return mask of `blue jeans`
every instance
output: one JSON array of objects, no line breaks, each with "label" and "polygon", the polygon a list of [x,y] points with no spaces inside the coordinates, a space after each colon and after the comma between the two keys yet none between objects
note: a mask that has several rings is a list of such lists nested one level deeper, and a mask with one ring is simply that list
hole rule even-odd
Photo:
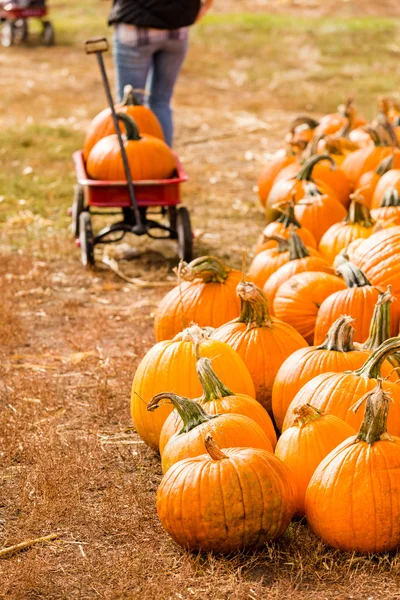
[{"label": "blue jeans", "polygon": [[[144,101],[157,116],[162,127],[166,143],[172,147],[173,131],[172,110],[170,104],[173,93],[174,86],[188,49],[188,33],[177,39],[162,34],[139,36],[137,40],[129,44],[122,43],[115,32],[113,39],[114,60],[116,75],[117,98],[121,101],[125,85],[130,84],[135,89],[146,89],[150,94]],[[143,97],[138,93],[139,99],[143,101]]]}]

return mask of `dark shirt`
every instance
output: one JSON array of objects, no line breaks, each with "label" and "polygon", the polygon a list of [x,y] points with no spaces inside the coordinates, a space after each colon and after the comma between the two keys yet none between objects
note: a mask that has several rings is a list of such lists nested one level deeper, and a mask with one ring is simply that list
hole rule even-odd
[{"label": "dark shirt", "polygon": [[166,29],[170,30],[191,25],[195,21],[201,5],[201,0],[113,0],[113,6],[109,18],[109,24],[123,23],[134,25],[141,28],[147,28]]}]

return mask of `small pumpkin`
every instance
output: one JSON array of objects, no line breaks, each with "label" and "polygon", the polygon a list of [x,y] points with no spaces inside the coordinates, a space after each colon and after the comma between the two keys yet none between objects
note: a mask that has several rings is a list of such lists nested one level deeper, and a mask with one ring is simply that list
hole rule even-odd
[{"label": "small pumpkin", "polygon": [[[339,372],[357,369],[361,367],[372,351],[367,348],[356,348],[353,342],[354,331],[352,318],[348,316],[340,316],[331,326],[325,339],[321,345],[299,349],[287,358],[282,364],[275,378],[272,393],[272,406],[274,418],[277,426],[281,431],[288,407],[299,390],[308,382],[319,374],[329,372]],[[378,322],[374,330],[375,336],[378,336],[379,326]]]},{"label": "small pumpkin", "polygon": [[[244,394],[236,394],[227,388],[218,377],[212,367],[211,359],[206,358],[201,358],[197,361],[196,369],[199,380],[203,390],[203,395],[195,400],[203,408],[206,413],[210,415],[234,413],[244,415],[250,417],[259,425],[269,438],[273,448],[276,446],[276,433],[271,419],[266,410],[254,398]],[[161,431],[159,447],[161,455],[170,438],[182,428],[183,423],[177,412],[173,411],[166,420]]]},{"label": "small pumpkin", "polygon": [[142,359],[136,371],[133,381],[131,399],[131,414],[136,430],[145,443],[154,449],[158,449],[160,433],[165,421],[172,410],[172,406],[164,404],[156,413],[147,412],[147,404],[153,396],[162,391],[172,391],[190,397],[196,397],[202,394],[202,388],[196,374],[196,355],[200,357],[207,357],[213,360],[213,367],[217,374],[238,393],[242,393],[255,398],[255,391],[251,376],[241,357],[228,345],[216,340],[211,340],[207,330],[194,326],[185,330],[173,339],[155,344]]},{"label": "small pumpkin", "polygon": [[300,517],[305,515],[305,498],[307,487],[313,474],[320,463],[327,455],[346,439],[355,435],[355,430],[346,423],[333,415],[327,414],[315,408],[309,404],[305,404],[295,410],[296,417],[292,426],[285,431],[280,437],[274,454],[290,469],[297,493],[295,498],[296,512]]},{"label": "small pumpkin", "polygon": [[400,196],[399,191],[395,188],[388,188],[385,192],[378,208],[371,210],[371,215],[376,221],[385,222],[390,222],[395,225],[400,225]]},{"label": "small pumpkin", "polygon": [[346,288],[346,284],[338,277],[329,273],[317,272],[305,272],[294,275],[287,281],[280,286],[276,292],[273,304],[274,313],[277,318],[289,324],[297,330],[309,344],[313,344],[315,325],[319,308],[324,300],[333,293]]},{"label": "small pumpkin", "polygon": [[176,463],[187,458],[198,456],[204,453],[204,438],[207,433],[212,434],[218,444],[225,448],[246,447],[261,448],[273,453],[272,445],[268,436],[254,420],[247,416],[239,414],[222,414],[208,415],[197,402],[176,394],[164,392],[154,397],[147,406],[148,411],[157,410],[165,400],[170,402],[179,414],[183,424],[181,429],[169,438],[163,449],[162,456],[162,469],[164,474]]},{"label": "small pumpkin", "polygon": [[173,338],[176,334],[193,322],[201,326],[217,327],[240,315],[240,301],[236,295],[236,288],[243,276],[240,272],[229,267],[218,258],[214,256],[203,256],[195,259],[188,264],[184,263],[177,269],[180,283],[165,295],[159,304],[155,316],[154,328],[157,341]]},{"label": "small pumpkin", "polygon": [[220,327],[212,334],[213,338],[224,342],[232,346],[240,355],[251,373],[256,390],[256,398],[271,414],[271,400],[272,386],[277,372],[284,360],[297,349],[308,345],[298,332],[289,325],[271,316],[268,309],[268,304],[262,291],[251,282],[241,282],[236,289],[241,300],[242,306],[240,317]]},{"label": "small pumpkin", "polygon": [[[369,356],[363,366],[357,370],[341,373],[324,373],[317,376],[302,387],[296,395],[288,408],[283,425],[283,431],[291,426],[295,418],[294,410],[306,402],[323,411],[335,415],[348,423],[357,430],[360,425],[362,418],[359,414],[355,414],[352,410],[353,405],[366,393],[374,388],[378,379],[393,374],[393,367],[386,359],[400,350],[400,338],[389,338]],[[393,397],[393,408],[389,420],[389,432],[394,435],[400,435],[400,386],[393,381],[385,380],[382,384],[384,390]]]},{"label": "small pumpkin", "polygon": [[[124,113],[117,113],[117,118],[125,124],[126,136],[124,145],[133,181],[169,179],[176,170],[176,161],[171,150],[163,140],[146,134],[140,134],[136,124],[130,116]],[[119,144],[117,134],[112,134],[99,140],[90,151],[87,160],[87,171],[89,178],[108,181],[126,181],[126,177]]]},{"label": "small pumpkin", "polygon": [[252,448],[229,448],[222,452],[211,435],[206,435],[204,442],[206,453],[195,458],[189,458],[174,465],[163,478],[157,493],[157,512],[162,525],[175,542],[186,549],[207,552],[230,553],[245,549],[262,548],[266,542],[275,540],[283,534],[289,524],[294,512],[294,500],[289,471],[279,459],[269,452]]},{"label": "small pumpkin", "polygon": [[400,440],[388,435],[387,421],[395,405],[391,405],[391,396],[379,385],[368,391],[359,401],[356,409],[366,401],[365,413],[358,434],[346,440],[326,457],[317,468],[307,488],[305,504],[307,520],[314,532],[328,544],[343,551],[370,553],[384,552],[395,550],[400,544]]}]

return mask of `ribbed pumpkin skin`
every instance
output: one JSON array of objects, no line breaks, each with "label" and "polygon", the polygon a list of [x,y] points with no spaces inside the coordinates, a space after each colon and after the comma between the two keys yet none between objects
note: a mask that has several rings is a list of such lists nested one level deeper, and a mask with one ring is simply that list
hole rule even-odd
[{"label": "ribbed pumpkin skin", "polygon": [[392,292],[395,297],[400,298],[400,226],[384,229],[374,234],[357,246],[350,254],[350,260],[360,268],[368,279],[371,284],[386,289],[387,285],[392,285]]},{"label": "ribbed pumpkin skin", "polygon": [[[163,132],[160,124],[155,114],[149,108],[139,105],[131,105],[127,106],[116,106],[118,112],[122,112],[131,116],[135,121],[138,127],[140,133],[147,134],[155,137],[164,140]],[[91,150],[99,140],[110,135],[115,134],[115,130],[110,109],[106,108],[97,115],[89,125],[85,138],[83,152],[86,161]],[[121,122],[120,127],[122,134],[126,130]]]},{"label": "ribbed pumpkin skin", "polygon": [[[289,240],[290,229],[280,222],[274,221],[267,225],[263,232],[260,236],[255,248],[255,253],[258,254],[264,250],[278,247],[278,242],[274,240],[270,240],[264,241],[267,236],[279,236]],[[297,228],[296,226],[295,231],[306,247],[310,247],[316,249],[317,244],[315,239],[311,232],[304,227]]]},{"label": "ribbed pumpkin skin", "polygon": [[357,223],[351,223],[340,222],[333,225],[325,232],[320,241],[318,247],[319,251],[329,264],[333,264],[336,256],[354,240],[360,238],[369,238],[373,233],[373,227],[366,227]]},{"label": "ribbed pumpkin skin", "polygon": [[349,154],[343,162],[341,167],[351,184],[355,185],[364,173],[374,170],[384,158],[393,152],[393,148],[384,146],[368,146]]},{"label": "ribbed pumpkin skin", "polygon": [[306,497],[306,513],[308,522],[315,533],[330,545],[343,551],[357,551],[365,553],[383,552],[394,549],[400,544],[400,439],[395,443],[384,441],[378,441],[371,445],[365,442],[354,443],[354,438],[345,441],[325,458],[317,468],[308,487]]},{"label": "ribbed pumpkin skin", "polygon": [[273,306],[276,317],[289,324],[299,332],[309,344],[313,343],[315,325],[319,307],[326,298],[333,293],[346,288],[346,284],[338,277],[327,273],[317,272],[306,272],[295,275],[279,287],[276,293]]},{"label": "ribbed pumpkin skin", "polygon": [[244,548],[260,548],[268,541],[277,539],[284,533],[294,513],[293,494],[288,470],[282,462],[269,452],[248,448],[231,448],[223,450],[229,459],[213,460],[207,455],[185,460],[173,466],[163,478],[157,493],[157,509],[160,520],[164,528],[178,544],[187,549],[228,553],[234,552]]},{"label": "ribbed pumpkin skin", "polygon": [[319,349],[315,346],[298,350],[286,359],[277,373],[274,383],[272,395],[272,407],[275,421],[279,429],[282,429],[285,416],[288,408],[298,392],[304,385],[318,375],[329,372],[341,372],[360,368],[372,352],[365,350],[357,350],[346,352]]},{"label": "ribbed pumpkin skin", "polygon": [[217,339],[228,344],[239,353],[251,374],[256,389],[256,398],[268,412],[272,413],[271,399],[273,382],[281,365],[287,357],[300,348],[305,348],[307,344],[300,334],[289,325],[271,316],[272,326],[248,329],[245,323],[230,322],[218,329],[212,334],[213,339]]},{"label": "ribbed pumpkin skin", "polygon": [[306,196],[295,205],[295,213],[296,217],[303,227],[307,228],[314,236],[318,244],[324,233],[334,224],[343,219],[346,215],[346,209],[332,192],[321,196],[314,196],[310,197]]},{"label": "ribbed pumpkin skin", "polygon": [[295,505],[298,516],[305,516],[305,498],[307,487],[315,470],[323,459],[342,442],[356,433],[354,429],[342,420],[332,415],[326,414],[311,421],[301,424],[294,425],[285,431],[280,437],[274,454],[282,460],[291,471],[296,490]]},{"label": "ribbed pumpkin skin", "polygon": [[333,268],[328,263],[325,259],[319,257],[309,256],[300,259],[292,260],[282,266],[270,276],[263,287],[263,291],[269,303],[270,311],[273,315],[273,302],[277,291],[281,285],[287,281],[294,275],[304,272],[315,272],[313,271],[324,272],[334,274]]},{"label": "ribbed pumpkin skin", "polygon": [[394,225],[400,225],[400,206],[389,206],[387,207],[382,207],[376,208],[371,210],[371,215],[374,220],[382,222],[390,222]]},{"label": "ribbed pumpkin skin", "polygon": [[275,179],[279,172],[297,159],[293,156],[281,156],[275,158],[269,163],[265,165],[258,179],[258,192],[261,205],[265,206],[266,201],[272,187]]},{"label": "ribbed pumpkin skin", "polygon": [[[167,179],[171,177],[176,168],[175,158],[165,142],[153,136],[144,135],[138,140],[126,140],[124,143],[133,181]],[[87,172],[90,178],[109,181],[126,181],[125,173],[121,156],[117,135],[113,134],[98,141],[89,154],[87,161]]]},{"label": "ribbed pumpkin skin", "polygon": [[392,169],[381,177],[375,188],[372,198],[371,204],[371,208],[375,209],[380,207],[380,205],[386,191],[390,188],[395,188],[400,194],[400,169]]},{"label": "ribbed pumpkin skin", "polygon": [[200,280],[189,282],[185,281],[181,283],[180,290],[178,285],[167,293],[161,301],[157,309],[154,322],[156,340],[159,341],[172,338],[185,327],[189,326],[192,322],[202,326],[218,327],[238,316],[240,312],[240,301],[236,294],[236,288],[243,276],[239,271],[231,270],[223,283],[211,282],[205,283]]},{"label": "ribbed pumpkin skin", "polygon": [[[249,275],[258,287],[262,288],[270,276],[278,270],[283,265],[289,261],[289,251],[279,252],[278,248],[270,248],[263,251],[256,255],[249,268]],[[310,255],[315,257],[320,256],[318,251],[314,248],[306,247]]]},{"label": "ribbed pumpkin skin", "polygon": [[[295,418],[294,409],[306,403],[322,411],[336,416],[346,422],[355,429],[359,430],[363,417],[362,412],[353,413],[352,407],[363,395],[376,387],[376,379],[361,376],[357,376],[352,373],[323,373],[305,384],[296,395],[288,408],[283,425],[283,431],[291,426]],[[394,435],[400,435],[400,386],[390,381],[383,381],[383,389],[389,393],[393,400],[388,422],[388,432]],[[382,369],[382,374],[384,378],[391,373],[393,368],[387,362]]]},{"label": "ribbed pumpkin skin", "polygon": [[162,457],[162,467],[163,473],[166,473],[174,464],[187,458],[198,456],[205,453],[204,439],[207,434],[211,434],[218,446],[222,448],[246,447],[253,448],[260,448],[269,452],[273,452],[272,444],[266,434],[254,420],[246,416],[235,414],[222,414],[193,428],[188,433],[177,434],[173,435],[168,441],[163,450]]},{"label": "ribbed pumpkin skin", "polygon": [[[137,368],[133,382],[131,401],[131,412],[134,425],[139,435],[150,447],[158,449],[160,433],[164,422],[173,409],[171,404],[164,404],[154,412],[147,411],[147,403],[158,393],[169,391],[192,398],[196,398],[202,394],[202,389],[196,373],[196,359],[194,351],[194,345],[192,341],[172,341],[160,341],[146,354]],[[230,346],[214,340],[203,340],[199,345],[199,354],[212,359],[214,369],[219,377],[230,387],[240,392],[255,398],[255,390],[250,373],[240,357]]]},{"label": "ribbed pumpkin skin", "polygon": [[[366,286],[350,288],[333,293],[323,301],[319,309],[315,326],[314,343],[316,346],[323,342],[328,331],[333,322],[342,315],[350,315],[355,320],[353,324],[355,330],[354,337],[354,342],[364,343],[368,337],[370,324],[376,303],[379,297],[379,291],[373,286],[366,285]],[[394,336],[399,332],[393,331]]]}]

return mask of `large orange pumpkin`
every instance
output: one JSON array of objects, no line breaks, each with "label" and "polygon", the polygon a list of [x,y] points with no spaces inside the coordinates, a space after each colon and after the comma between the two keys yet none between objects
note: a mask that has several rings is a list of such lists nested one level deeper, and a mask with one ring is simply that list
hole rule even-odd
[{"label": "large orange pumpkin", "polygon": [[316,248],[317,244],[315,239],[311,232],[302,226],[296,219],[294,211],[294,201],[279,205],[278,209],[280,213],[276,220],[270,222],[264,229],[257,242],[255,249],[255,253],[257,254],[266,249],[278,247],[279,242],[274,239],[276,236],[288,239],[291,230],[295,229],[297,234],[301,239],[305,246]]},{"label": "large orange pumpkin", "polygon": [[[158,180],[170,178],[176,170],[176,161],[171,150],[163,140],[146,134],[140,134],[135,122],[129,115],[122,113],[117,113],[118,119],[124,123],[126,131],[126,137],[124,144],[132,179],[136,181],[145,180]],[[108,181],[126,181],[126,177],[119,144],[117,134],[112,134],[99,140],[91,150],[87,159],[87,171],[89,178]]]},{"label": "large orange pumpkin", "polygon": [[[352,407],[364,394],[372,390],[375,386],[378,378],[385,377],[392,373],[393,367],[386,360],[389,356],[400,351],[400,338],[391,338],[385,342],[370,355],[362,367],[357,370],[343,373],[324,373],[317,376],[302,387],[292,401],[287,411],[283,426],[283,431],[291,426],[295,418],[295,409],[307,402],[320,410],[335,415],[348,423],[356,429],[361,425],[362,416],[353,412]],[[390,416],[388,428],[390,433],[394,435],[400,435],[400,387],[397,383],[384,379],[382,388],[391,395],[393,400],[393,409]]]},{"label": "large orange pumpkin", "polygon": [[[140,133],[150,135],[158,138],[164,140],[162,128],[155,114],[148,108],[140,104],[134,93],[132,86],[126,85],[124,91],[124,96],[121,104],[116,105],[115,108],[118,112],[126,113],[134,119],[136,123]],[[83,151],[85,161],[88,158],[90,151],[99,140],[103,138],[116,133],[110,108],[106,108],[97,115],[88,126],[84,142]],[[126,130],[122,122],[120,126],[123,133]]]},{"label": "large orange pumpkin", "polygon": [[346,285],[343,280],[336,276],[328,273],[318,272],[304,272],[293,276],[279,287],[275,295],[273,306],[276,317],[289,324],[299,332],[309,344],[313,344],[315,325],[319,308],[322,303],[327,297],[333,293],[346,288]]},{"label": "large orange pumpkin", "polygon": [[297,349],[307,346],[305,340],[289,325],[269,315],[267,302],[263,293],[253,283],[243,282],[238,285],[237,292],[242,302],[242,308],[240,317],[221,327],[212,334],[213,338],[228,343],[240,354],[251,373],[256,390],[256,398],[271,414],[271,400],[272,386],[277,372],[284,360]]},{"label": "large orange pumpkin", "polygon": [[[212,367],[211,359],[205,358],[201,358],[197,361],[196,369],[203,391],[201,398],[196,398],[196,402],[201,405],[205,412],[210,415],[234,413],[244,415],[249,417],[259,424],[270,440],[273,448],[276,446],[276,433],[271,419],[266,410],[254,398],[247,395],[233,392],[219,379]],[[162,454],[166,444],[170,438],[182,428],[183,423],[177,412],[173,411],[166,420],[161,431],[159,447],[160,453]]]},{"label": "large orange pumpkin", "polygon": [[356,348],[353,343],[354,330],[352,325],[353,319],[348,316],[340,316],[332,325],[322,345],[299,349],[287,358],[281,366],[275,378],[272,394],[272,406],[274,418],[277,426],[281,430],[288,407],[299,390],[308,382],[319,374],[329,372],[341,372],[360,368],[370,354],[370,350]]},{"label": "large orange pumpkin", "polygon": [[384,552],[395,550],[400,544],[400,440],[387,434],[387,422],[395,405],[391,403],[392,398],[378,386],[366,394],[361,400],[366,402],[365,414],[358,434],[346,440],[326,457],[317,468],[308,486],[305,503],[307,520],[314,532],[328,544],[343,551],[370,553]]},{"label": "large orange pumpkin", "polygon": [[218,341],[210,339],[207,331],[194,326],[177,335],[173,340],[159,342],[148,351],[141,361],[137,369],[133,380],[131,402],[131,412],[134,425],[141,438],[151,447],[157,449],[161,430],[165,421],[172,410],[172,405],[163,405],[156,413],[148,413],[147,404],[154,395],[163,391],[172,391],[190,397],[201,396],[202,388],[196,374],[196,354],[201,357],[207,357],[213,360],[213,366],[218,376],[238,393],[245,394],[255,398],[255,391],[251,376],[241,357],[228,345]]},{"label": "large orange pumpkin", "polygon": [[310,230],[318,244],[323,235],[332,225],[345,218],[346,214],[346,210],[343,206],[332,193],[321,194],[319,188],[310,185],[308,186],[306,195],[296,203],[295,210],[295,214],[302,226]]},{"label": "large orange pumpkin", "polygon": [[310,405],[306,404],[296,409],[296,418],[292,426],[285,431],[280,437],[274,454],[283,461],[291,472],[296,490],[295,502],[296,506],[296,512],[300,517],[305,515],[305,498],[307,487],[315,470],[323,459],[333,450],[346,439],[355,434],[355,430],[348,424],[334,416],[321,412]]},{"label": "large orange pumpkin", "polygon": [[240,272],[229,267],[218,258],[213,256],[204,256],[195,259],[189,264],[184,263],[182,268],[178,268],[180,283],[163,297],[156,311],[154,327],[157,341],[173,338],[178,332],[193,323],[203,326],[217,327],[240,315],[240,302],[236,294],[236,288],[243,276]]},{"label": "large orange pumpkin", "polygon": [[216,442],[223,447],[246,447],[261,448],[268,451],[273,452],[272,444],[268,436],[254,420],[247,416],[239,414],[222,414],[208,415],[198,403],[188,398],[171,393],[164,392],[157,395],[151,400],[147,407],[149,411],[157,410],[165,400],[170,402],[179,414],[183,424],[181,429],[170,438],[163,448],[162,457],[162,469],[165,474],[172,465],[182,460],[204,454],[204,438],[208,432],[212,434]]},{"label": "large orange pumpkin", "polygon": [[162,525],[176,543],[189,550],[223,553],[231,553],[247,548],[252,549],[262,547],[269,541],[279,538],[285,531],[294,513],[294,497],[288,469],[279,459],[269,452],[252,448],[231,448],[221,451],[211,436],[206,436],[204,442],[207,454],[185,460],[173,466],[163,478],[157,493],[157,510]]}]

